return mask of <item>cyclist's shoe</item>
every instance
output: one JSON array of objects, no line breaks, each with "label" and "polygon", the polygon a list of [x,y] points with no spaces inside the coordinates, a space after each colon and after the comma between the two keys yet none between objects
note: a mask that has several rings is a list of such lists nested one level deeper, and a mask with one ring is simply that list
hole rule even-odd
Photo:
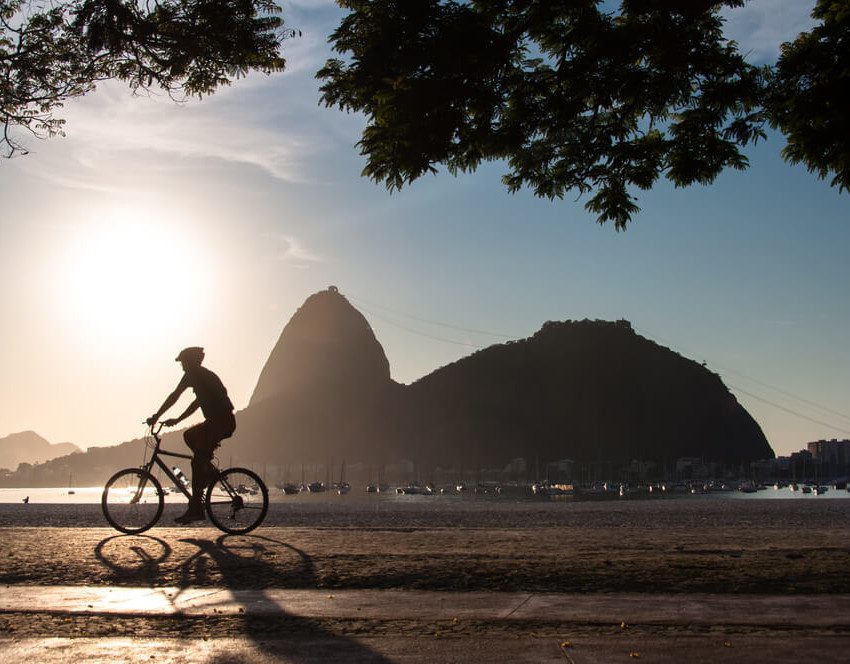
[{"label": "cyclist's shoe", "polygon": [[191,508],[187,510],[187,512],[180,516],[175,518],[175,522],[182,525],[185,525],[192,522],[205,520],[205,515],[202,508],[195,509]]}]

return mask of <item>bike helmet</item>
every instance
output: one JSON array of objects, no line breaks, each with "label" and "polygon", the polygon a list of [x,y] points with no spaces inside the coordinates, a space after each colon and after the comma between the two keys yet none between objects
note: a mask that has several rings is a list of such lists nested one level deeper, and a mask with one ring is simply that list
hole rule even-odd
[{"label": "bike helmet", "polygon": [[175,359],[178,362],[201,363],[204,357],[204,351],[202,347],[187,347],[181,351]]}]

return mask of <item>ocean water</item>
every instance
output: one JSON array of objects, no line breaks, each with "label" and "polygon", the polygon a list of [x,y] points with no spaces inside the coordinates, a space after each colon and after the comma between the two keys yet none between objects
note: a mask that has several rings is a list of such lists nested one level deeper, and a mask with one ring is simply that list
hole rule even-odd
[{"label": "ocean water", "polygon": [[[366,493],[363,487],[353,487],[347,495],[341,496],[332,491],[317,494],[309,493],[286,495],[276,487],[269,487],[270,501],[300,505],[324,504],[331,505],[357,504],[360,508],[384,504],[431,506],[438,509],[485,504],[491,507],[501,505],[555,502],[560,503],[596,501],[596,498],[581,497],[541,501],[532,497],[501,496],[468,492],[464,494],[400,495],[392,491],[381,493]],[[642,494],[633,494],[620,498],[613,496],[605,498],[605,502],[677,500],[803,500],[850,499],[850,490],[830,488],[824,495],[807,494],[784,487],[779,489],[769,487],[754,493],[742,493],[738,491],[720,491],[694,495],[679,493],[661,497]],[[26,498],[29,504],[100,504],[103,486],[92,487],[24,488],[0,488],[0,503],[23,503]],[[185,503],[186,499],[181,493],[171,492],[166,497],[166,503]]]},{"label": "ocean water", "polygon": [[[648,529],[716,527],[721,524],[783,529],[850,528],[850,495],[847,491],[831,489],[821,496],[770,488],[749,495],[735,491],[693,495],[684,494],[655,498],[610,498],[602,500],[536,500],[484,495],[398,495],[394,493],[368,494],[361,488],[353,488],[349,494],[340,497],[334,493],[286,495],[273,487],[270,491],[271,503],[264,525],[306,528],[410,529],[469,528],[585,528],[635,526]],[[101,487],[76,487],[70,495],[68,487],[0,489],[0,527],[108,527],[100,507]],[[178,494],[168,494],[160,526],[174,525],[173,518],[185,510],[185,498]]]}]

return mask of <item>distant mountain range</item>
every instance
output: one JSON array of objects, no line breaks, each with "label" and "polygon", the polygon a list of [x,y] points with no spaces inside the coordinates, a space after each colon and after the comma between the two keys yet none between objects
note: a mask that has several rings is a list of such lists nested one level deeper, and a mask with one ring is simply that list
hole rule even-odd
[{"label": "distant mountain range", "polygon": [[20,463],[40,463],[69,454],[83,452],[80,448],[71,443],[64,443],[52,444],[33,431],[25,431],[0,438],[0,468],[15,470]]},{"label": "distant mountain range", "polygon": [[[284,328],[261,373],[248,407],[237,413],[238,428],[232,439],[225,441],[219,454],[224,463],[276,465],[324,464],[332,459],[380,465],[407,459],[421,467],[503,465],[518,457],[541,463],[568,458],[580,463],[619,462],[636,459],[672,462],[681,457],[696,457],[725,464],[737,464],[775,456],[761,429],[715,374],[700,365],[635,333],[628,321],[582,321],[548,322],[530,338],[492,346],[439,369],[408,386],[392,381],[387,358],[366,319],[334,286],[309,297]],[[76,480],[99,482],[121,466],[138,465],[143,454],[142,441],[130,441],[115,448],[103,448],[44,464],[23,484],[61,479],[71,463]],[[177,432],[165,439],[171,449],[182,448]]]}]

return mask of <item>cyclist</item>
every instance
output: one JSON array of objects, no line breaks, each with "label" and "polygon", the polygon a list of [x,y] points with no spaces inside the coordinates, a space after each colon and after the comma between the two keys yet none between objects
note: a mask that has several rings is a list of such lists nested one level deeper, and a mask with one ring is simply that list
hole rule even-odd
[{"label": "cyclist", "polygon": [[192,473],[192,496],[186,513],[174,520],[182,524],[205,519],[202,502],[202,495],[206,486],[214,477],[215,469],[211,462],[215,450],[223,440],[232,436],[236,426],[232,403],[222,382],[216,374],[201,365],[204,358],[203,347],[188,347],[181,351],[175,359],[182,364],[184,375],[173,392],[167,397],[157,412],[145,421],[152,427],[162,414],[175,404],[183,392],[191,387],[195,394],[195,399],[179,417],[162,421],[164,426],[174,426],[200,408],[206,420],[185,430],[183,439],[194,454],[191,463]]}]

